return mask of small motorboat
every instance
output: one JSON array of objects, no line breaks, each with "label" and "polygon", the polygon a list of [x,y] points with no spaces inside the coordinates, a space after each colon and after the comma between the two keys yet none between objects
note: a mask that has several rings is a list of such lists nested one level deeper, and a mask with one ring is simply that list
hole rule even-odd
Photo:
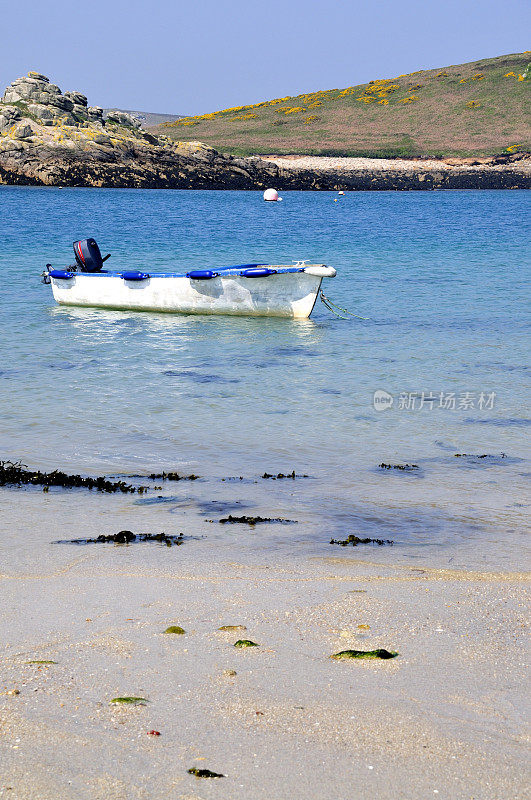
[{"label": "small motorboat", "polygon": [[102,267],[110,255],[103,257],[94,238],[73,242],[76,264],[63,269],[53,269],[49,263],[43,273],[43,282],[51,284],[54,298],[61,305],[189,314],[215,314],[280,317],[302,319],[310,317],[318,296],[323,278],[336,276],[336,270],[329,266],[298,261],[289,265],[251,264],[168,273],[134,270],[108,271]]}]

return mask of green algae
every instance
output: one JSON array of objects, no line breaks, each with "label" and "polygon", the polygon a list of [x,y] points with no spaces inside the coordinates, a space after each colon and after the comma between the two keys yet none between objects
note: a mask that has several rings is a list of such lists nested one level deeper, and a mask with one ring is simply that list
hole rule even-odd
[{"label": "green algae", "polygon": [[250,640],[237,640],[239,641],[235,642],[234,647],[239,648],[256,647],[260,646],[257,644]]},{"label": "green algae", "polygon": [[31,661],[24,662],[28,665],[45,665],[55,664],[59,663],[53,660],[29,660]]},{"label": "green algae", "polygon": [[219,631],[225,632],[242,631],[247,630],[246,626],[242,625],[225,625],[218,628]]},{"label": "green algae", "polygon": [[145,705],[148,701],[146,698],[133,696],[124,696],[122,697],[117,697],[110,700],[110,704],[131,705]]},{"label": "green algae", "polygon": [[371,651],[348,650],[337,652],[329,657],[335,660],[368,659],[390,659],[398,656],[398,652],[393,651],[389,651],[385,649],[376,649]]},{"label": "green algae", "polygon": [[181,634],[179,635],[185,634],[185,630],[181,627],[177,625],[171,625],[163,632],[166,634]]},{"label": "green algae", "polygon": [[195,767],[187,770],[188,773],[197,777],[198,778],[218,778],[225,777],[225,775],[218,773],[216,773],[208,769],[200,769]]}]

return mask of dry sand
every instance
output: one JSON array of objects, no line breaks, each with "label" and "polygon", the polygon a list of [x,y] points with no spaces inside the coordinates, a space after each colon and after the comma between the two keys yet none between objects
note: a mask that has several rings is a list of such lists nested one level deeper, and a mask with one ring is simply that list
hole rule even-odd
[{"label": "dry sand", "polygon": [[[141,529],[157,530],[164,519],[167,533],[177,533],[183,519],[174,513],[168,526],[167,505],[134,505],[134,498],[3,489],[0,505],[4,523],[0,572],[0,797],[16,800],[240,800],[244,798],[336,800],[377,796],[383,800],[436,797],[440,800],[515,800],[526,797],[525,636],[528,575],[486,567],[484,571],[433,569],[427,556],[404,562],[395,548],[332,549],[332,557],[302,557],[279,545],[260,548],[260,534],[242,530],[216,538],[212,525],[204,522],[205,537],[171,548],[152,544],[79,546],[50,544],[53,540],[130,526],[133,515]],[[376,662],[336,662],[329,655],[344,649],[371,649],[379,647],[400,652],[396,659]],[[146,706],[116,707],[108,701],[124,694],[146,697]],[[186,771],[193,766],[225,774],[221,779],[198,779]],[[235,640],[247,637],[261,646],[250,649],[234,649]],[[186,635],[164,635],[169,624],[182,625]],[[246,631],[219,632],[221,625],[245,625]],[[49,665],[27,664],[36,659],[57,661]]]}]

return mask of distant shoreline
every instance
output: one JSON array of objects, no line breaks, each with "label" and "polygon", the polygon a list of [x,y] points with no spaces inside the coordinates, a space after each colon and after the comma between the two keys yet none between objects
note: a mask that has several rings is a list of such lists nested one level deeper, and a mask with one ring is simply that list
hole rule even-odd
[{"label": "distant shoreline", "polygon": [[237,158],[207,149],[206,157],[200,160],[190,153],[176,155],[174,163],[159,164],[129,159],[121,163],[86,160],[80,152],[80,158],[53,158],[52,163],[39,163],[39,153],[18,163],[0,162],[0,184],[12,185],[118,188],[213,189],[237,189],[258,190],[273,186],[286,190],[319,190],[378,191],[512,189],[531,189],[531,156],[521,154],[473,159],[448,158],[423,160],[311,156],[256,156]]}]

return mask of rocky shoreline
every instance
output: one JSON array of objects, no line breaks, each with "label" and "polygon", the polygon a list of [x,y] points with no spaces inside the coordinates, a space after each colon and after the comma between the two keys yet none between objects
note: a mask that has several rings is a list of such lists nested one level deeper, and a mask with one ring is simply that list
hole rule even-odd
[{"label": "rocky shoreline", "polygon": [[284,189],[337,190],[531,189],[531,158],[526,154],[514,153],[476,161],[455,159],[418,161],[353,158],[289,157],[261,157],[238,158],[223,154],[199,142],[175,142],[164,136],[156,136],[142,129],[138,120],[124,112],[111,112],[104,120],[102,108],[89,107],[85,96],[78,92],[63,92],[40,73],[30,72],[27,77],[17,79],[7,88],[0,103],[0,184],[19,185],[123,188],[226,189],[262,189],[272,185]]}]

